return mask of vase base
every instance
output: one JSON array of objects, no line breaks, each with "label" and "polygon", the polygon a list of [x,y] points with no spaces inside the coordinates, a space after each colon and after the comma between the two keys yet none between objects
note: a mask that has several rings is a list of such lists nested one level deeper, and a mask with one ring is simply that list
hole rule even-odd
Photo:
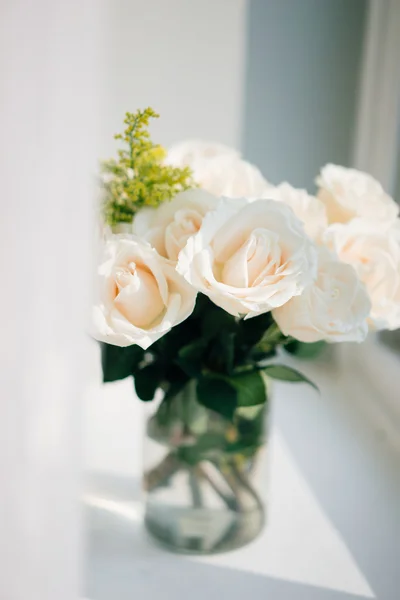
[{"label": "vase base", "polygon": [[216,509],[157,505],[148,504],[146,508],[145,523],[147,530],[154,539],[165,548],[175,553],[198,555],[206,555],[225,552],[237,549],[248,544],[256,538],[262,532],[265,522],[265,516],[263,508],[256,508],[252,510],[240,512]]}]

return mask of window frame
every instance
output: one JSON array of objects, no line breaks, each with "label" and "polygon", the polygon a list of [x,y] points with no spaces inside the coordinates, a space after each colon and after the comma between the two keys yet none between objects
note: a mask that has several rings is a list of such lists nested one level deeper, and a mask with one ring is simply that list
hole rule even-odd
[{"label": "window frame", "polygon": [[[370,173],[379,180],[388,191],[393,194],[399,177],[400,149],[399,139],[400,125],[400,3],[396,0],[381,0],[377,2],[370,0],[365,35],[361,78],[359,92],[359,110],[353,152],[353,163],[356,168]],[[355,395],[363,395],[362,389],[368,390],[368,407],[365,407],[391,438],[396,438],[400,443],[400,344],[398,353],[386,344],[379,334],[371,333],[362,345],[344,344],[339,348],[339,362],[344,385],[350,388],[356,383]],[[395,337],[396,346],[400,331],[386,333]]]}]

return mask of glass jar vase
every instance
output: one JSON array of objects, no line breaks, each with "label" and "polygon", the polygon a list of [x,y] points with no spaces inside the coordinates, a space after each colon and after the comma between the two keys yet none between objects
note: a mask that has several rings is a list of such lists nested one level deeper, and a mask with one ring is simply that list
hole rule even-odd
[{"label": "glass jar vase", "polygon": [[268,404],[237,408],[232,419],[227,419],[198,403],[196,393],[196,381],[192,380],[179,393],[156,404],[156,409],[147,421],[144,455],[145,463],[143,481],[146,492],[145,523],[149,533],[164,546],[175,552],[201,554],[219,553],[241,547],[256,538],[263,528],[265,521],[266,448]]}]

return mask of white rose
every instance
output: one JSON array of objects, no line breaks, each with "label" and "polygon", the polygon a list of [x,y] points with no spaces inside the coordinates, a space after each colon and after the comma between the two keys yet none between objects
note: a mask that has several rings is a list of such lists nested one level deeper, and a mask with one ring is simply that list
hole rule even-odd
[{"label": "white rose", "polygon": [[216,196],[235,197],[260,198],[270,185],[265,179],[257,167],[242,159],[239,153],[222,145],[208,142],[187,142],[171,148],[167,157],[167,162],[178,167],[189,166],[193,172],[194,180],[199,184],[201,188]]},{"label": "white rose", "polygon": [[225,196],[223,197],[238,198],[242,197],[251,198],[260,198],[270,186],[257,167],[248,162],[236,157],[228,156],[220,156],[213,159],[199,162],[192,167],[195,181],[204,189],[218,197]]},{"label": "white rose", "polygon": [[196,293],[178,273],[170,262],[162,257],[148,244],[137,238],[124,239],[117,237],[106,242],[104,259],[99,268],[99,300],[93,310],[94,338],[118,346],[138,345],[145,349],[190,315],[194,308]]},{"label": "white rose", "polygon": [[243,199],[221,199],[216,211],[206,214],[199,232],[188,240],[186,247],[180,252],[177,269],[195,288],[209,296],[213,302],[234,316],[245,315],[249,318],[270,310],[285,303],[292,297],[301,293],[306,285],[313,279],[316,269],[316,250],[312,242],[305,234],[301,224],[289,207],[272,200],[258,200],[250,203]]},{"label": "white rose", "polygon": [[389,228],[381,226],[374,221],[368,221],[364,219],[356,219],[346,224],[336,224],[329,227],[324,238],[326,244],[335,251],[341,260],[353,266],[356,270],[359,277],[366,287],[372,304],[370,319],[371,327],[375,329],[395,329],[400,327],[400,242],[396,228]]},{"label": "white rose", "polygon": [[176,144],[168,149],[167,163],[179,167],[191,166],[200,161],[206,159],[217,158],[215,157],[226,155],[240,158],[240,153],[234,149],[219,143],[195,139],[193,140],[187,140]]},{"label": "white rose", "polygon": [[341,262],[325,248],[319,248],[317,279],[299,296],[294,297],[287,303],[273,311],[273,316],[281,331],[286,335],[308,343],[323,340],[330,342],[355,341],[360,342],[364,340],[368,332],[367,319],[370,313],[371,305],[365,287],[360,281],[353,267]]},{"label": "white rose", "polygon": [[294,188],[285,182],[278,186],[268,189],[265,196],[272,199],[282,202],[290,206],[296,215],[303,223],[306,232],[313,240],[318,241],[321,237],[328,225],[326,211],[324,204],[317,198],[308,194],[305,190]]},{"label": "white rose", "polygon": [[145,208],[140,210],[135,217],[133,223],[133,233],[147,240],[157,250],[160,255],[170,259],[176,261],[180,251],[186,244],[188,238],[196,233],[200,229],[203,218],[207,212],[215,208],[218,199],[201,189],[193,189],[177,194],[170,202],[166,202],[155,208]]},{"label": "white rose", "polygon": [[316,182],[319,187],[318,198],[325,204],[328,216],[329,223],[345,223],[357,217],[362,217],[389,222],[395,219],[399,211],[399,207],[389,195],[385,193],[380,183],[368,174],[355,170],[331,164],[327,164],[321,171],[321,175],[317,177]]}]

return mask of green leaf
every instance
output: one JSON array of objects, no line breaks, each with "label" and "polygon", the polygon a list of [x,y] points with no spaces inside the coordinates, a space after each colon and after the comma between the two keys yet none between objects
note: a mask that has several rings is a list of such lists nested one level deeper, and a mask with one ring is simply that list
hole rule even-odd
[{"label": "green leaf", "polygon": [[326,346],[326,342],[322,341],[311,343],[306,343],[294,340],[284,346],[285,350],[291,354],[303,359],[312,359],[319,355]]},{"label": "green leaf", "polygon": [[311,386],[318,391],[319,390],[315,383],[298,371],[292,368],[285,365],[269,365],[262,368],[263,372],[268,376],[274,379],[280,380],[288,382],[302,382],[307,383]]},{"label": "green leaf", "polygon": [[196,435],[200,435],[206,432],[209,419],[209,413],[205,407],[201,404],[198,401],[196,393],[196,381],[194,380],[189,382],[180,395],[179,408],[179,415],[182,421],[190,431]]},{"label": "green leaf", "polygon": [[229,420],[233,419],[234,413],[237,406],[237,391],[224,377],[216,374],[208,374],[201,377],[197,384],[197,397],[199,402],[204,406],[220,414]]},{"label": "green leaf", "polygon": [[263,351],[267,353],[271,351],[275,347],[280,344],[287,339],[282,333],[277,325],[274,321],[268,328],[263,335],[260,341],[258,342],[257,347],[258,350]]},{"label": "green leaf", "polygon": [[229,446],[229,451],[234,452],[249,456],[254,453],[259,446],[262,445],[265,440],[267,432],[267,407],[265,403],[261,405],[246,407],[239,407],[235,414],[235,422],[238,433],[238,438]]},{"label": "green leaf", "polygon": [[217,338],[213,340],[209,347],[209,351],[205,357],[205,363],[212,371],[230,373],[232,372],[234,363],[235,339],[235,333],[227,331],[222,331]]},{"label": "green leaf", "polygon": [[248,406],[239,406],[236,411],[236,415],[237,417],[245,419],[250,420],[257,418],[260,413],[264,408],[263,404],[258,404],[260,405]]},{"label": "green leaf", "polygon": [[152,345],[150,349],[152,353],[157,355],[162,359],[164,363],[170,363],[174,361],[178,355],[179,351],[184,347],[191,344],[200,337],[200,327],[197,320],[193,319],[193,315],[192,315],[182,323],[173,328],[170,332]]},{"label": "green leaf", "polygon": [[250,371],[228,378],[232,385],[237,391],[238,407],[246,407],[260,405],[265,403],[267,399],[267,394],[261,371]]},{"label": "green leaf", "polygon": [[164,371],[161,365],[157,361],[137,371],[134,378],[136,393],[141,400],[145,401],[149,401],[153,400],[156,390],[161,384],[163,380]]},{"label": "green leaf", "polygon": [[198,402],[192,397],[189,403],[188,408],[188,413],[186,418],[188,427],[191,433],[195,434],[197,436],[203,434],[207,431],[209,422],[209,413],[205,407]]},{"label": "green leaf", "polygon": [[204,341],[201,339],[180,349],[178,353],[178,357],[175,361],[186,374],[191,377],[197,377],[201,373],[202,367],[202,360],[205,349]]},{"label": "green leaf", "polygon": [[170,418],[170,402],[164,398],[161,402],[156,411],[153,417],[157,423],[159,427],[164,427],[169,424]]},{"label": "green leaf", "polygon": [[209,413],[205,407],[198,402],[196,392],[196,380],[192,379],[186,385],[176,396],[168,400],[170,420],[175,419],[186,426],[189,430],[197,435],[205,432],[207,428]]},{"label": "green leaf", "polygon": [[234,317],[219,307],[211,307],[206,313],[202,323],[202,338],[208,341],[218,336],[222,332],[228,333],[234,331],[237,325]]},{"label": "green leaf", "polygon": [[248,319],[244,319],[240,321],[240,330],[238,336],[238,343],[251,347],[261,340],[265,332],[273,322],[273,319],[270,312]]},{"label": "green leaf", "polygon": [[234,352],[235,348],[234,346],[235,338],[235,334],[227,331],[223,331],[220,337],[220,342],[223,354],[224,362],[227,373],[231,373],[233,369],[234,363]]},{"label": "green leaf", "polygon": [[155,414],[148,422],[148,433],[151,438],[157,440],[163,444],[167,443],[177,430],[184,429],[185,434],[191,434],[197,437],[204,434],[208,431],[208,427],[210,415],[210,411],[198,402],[196,396],[196,381],[192,380],[173,397],[164,397],[159,405]]},{"label": "green leaf", "polygon": [[136,345],[134,345],[127,347],[119,347],[105,343],[101,343],[101,355],[103,375],[103,382],[110,382],[123,379],[132,375],[140,362],[143,360],[144,354],[143,349]]},{"label": "green leaf", "polygon": [[196,302],[195,307],[191,316],[191,318],[198,319],[196,318],[201,318],[202,314],[204,314],[204,312],[209,310],[209,308],[215,306],[207,296],[201,293],[198,293],[196,298]]},{"label": "green leaf", "polygon": [[189,380],[189,376],[181,369],[176,365],[171,365],[165,373],[165,377],[164,378],[168,385],[166,389],[164,398],[169,399],[175,397],[185,386]]},{"label": "green leaf", "polygon": [[269,351],[261,350],[256,345],[251,351],[250,356],[252,363],[260,367],[265,361],[269,361],[277,355],[277,347],[272,348]]}]

